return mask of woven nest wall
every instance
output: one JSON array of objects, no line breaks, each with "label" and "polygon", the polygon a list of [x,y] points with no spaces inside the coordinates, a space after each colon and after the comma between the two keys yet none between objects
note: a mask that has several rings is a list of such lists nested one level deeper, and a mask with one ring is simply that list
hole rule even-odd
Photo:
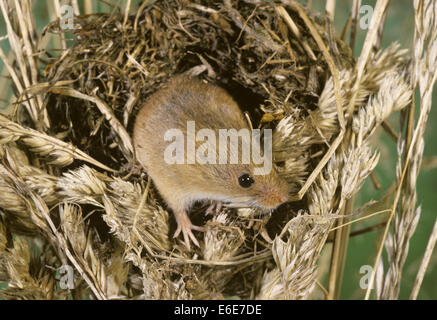
[{"label": "woven nest wall", "polygon": [[[9,282],[8,288],[0,291],[2,298],[83,298],[90,295],[96,298],[208,299],[229,298],[298,299],[315,297],[318,261],[322,248],[336,234],[328,232],[350,209],[350,200],[376,165],[379,156],[369,144],[371,136],[392,111],[400,110],[409,104],[413,90],[408,70],[412,62],[396,44],[381,52],[376,45],[357,64],[351,51],[333,32],[332,20],[328,16],[312,13],[294,1],[177,1],[144,2],[132,15],[116,9],[112,14],[75,15],[73,31],[60,28],[59,20],[48,24],[39,40],[19,29],[20,16],[9,15],[11,29],[18,28],[17,35],[39,43],[49,35],[59,35],[63,49],[58,56],[35,57],[25,61],[17,60],[13,69],[22,64],[29,66],[29,86],[15,86],[16,110],[10,117],[0,116],[1,163],[0,192],[0,280]],[[179,239],[171,238],[177,226],[172,215],[144,171],[131,170],[135,160],[131,137],[135,115],[147,97],[173,76],[183,73],[195,76],[225,88],[236,100],[255,128],[273,128],[273,159],[280,174],[287,180],[296,199],[267,214],[252,208],[224,208],[213,216],[205,217],[206,203],[198,203],[189,214],[195,225],[206,225],[206,233],[197,235],[201,246],[188,251]],[[74,269],[74,290],[60,289],[55,270],[66,264]],[[43,70],[34,67],[42,63]]]}]

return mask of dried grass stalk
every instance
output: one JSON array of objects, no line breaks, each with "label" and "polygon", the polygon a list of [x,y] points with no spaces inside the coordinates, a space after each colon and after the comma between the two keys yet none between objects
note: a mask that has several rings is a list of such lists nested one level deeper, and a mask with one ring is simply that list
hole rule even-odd
[{"label": "dried grass stalk", "polygon": [[[56,58],[49,55],[34,34],[32,22],[23,18],[31,16],[30,2],[0,2],[14,61],[7,61],[6,55],[0,51],[16,91],[14,100],[19,111],[9,117],[0,116],[0,243],[0,280],[9,282],[8,288],[0,292],[2,298],[57,299],[90,297],[100,299],[220,299],[228,297],[271,299],[308,299],[313,297],[319,274],[319,257],[335,224],[334,251],[326,298],[336,297],[349,234],[347,218],[352,214],[352,199],[377,164],[380,157],[369,139],[392,113],[409,106],[416,84],[421,94],[421,112],[415,131],[399,143],[398,185],[404,187],[392,234],[386,239],[390,268],[385,275],[380,264],[378,279],[380,296],[396,297],[409,240],[417,223],[415,184],[423,151],[422,137],[431,103],[432,86],[435,79],[435,60],[435,2],[415,1],[416,15],[415,51],[412,63],[397,43],[377,52],[388,0],[379,0],[375,9],[375,18],[357,64],[352,58],[351,51],[332,31],[333,1],[328,2],[329,16],[315,15],[294,1],[222,1],[204,0],[202,4],[176,0],[142,4],[134,15],[129,15],[131,1],[116,14],[75,16],[75,45],[68,47],[58,21],[51,22],[44,30],[43,39],[56,34],[64,51]],[[269,217],[252,208],[224,208],[213,217],[204,218],[202,203],[191,212],[193,218],[206,222],[206,233],[199,237],[201,248],[190,252],[172,237],[173,220],[149,178],[145,184],[144,176],[111,169],[122,167],[134,158],[129,132],[135,115],[144,100],[172,75],[185,72],[224,86],[247,111],[254,127],[274,128],[273,144],[274,160],[294,193],[307,191],[303,201],[283,205]],[[74,268],[75,291],[59,290],[55,270],[67,264]],[[351,40],[353,44],[360,1],[354,1]],[[30,249],[37,247],[41,253],[40,259],[34,259]]]},{"label": "dried grass stalk", "polygon": [[[437,75],[437,64],[434,58],[437,53],[437,1],[422,1],[418,0],[414,3],[415,13],[415,34],[414,53],[411,67],[412,71],[411,86],[414,88],[418,87],[420,95],[420,114],[416,125],[413,129],[412,135],[400,140],[398,144],[398,164],[396,169],[398,190],[392,208],[392,212],[386,228],[385,245],[388,257],[388,271],[384,274],[383,262],[380,258],[382,244],[374,264],[379,264],[377,279],[377,299],[397,299],[399,294],[402,271],[408,252],[409,242],[416,228],[421,212],[420,206],[416,208],[416,183],[422,161],[424,146],[423,137],[432,101],[432,91]],[[387,232],[392,218],[394,222],[394,228],[393,233]],[[409,116],[413,118],[413,113]]]}]

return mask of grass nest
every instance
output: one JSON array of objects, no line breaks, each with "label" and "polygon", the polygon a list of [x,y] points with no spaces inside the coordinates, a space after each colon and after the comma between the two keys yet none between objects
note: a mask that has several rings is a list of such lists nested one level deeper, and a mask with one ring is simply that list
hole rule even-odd
[{"label": "grass nest", "polygon": [[[382,51],[378,47],[379,33],[369,31],[369,46],[355,61],[349,46],[334,35],[331,16],[314,13],[295,1],[187,1],[170,1],[145,1],[136,9],[114,7],[111,13],[74,15],[73,29],[62,28],[59,19],[45,26],[40,38],[36,37],[32,24],[21,23],[32,8],[16,3],[13,7],[1,6],[16,61],[6,64],[12,76],[15,91],[14,112],[0,118],[1,163],[0,191],[0,280],[8,282],[8,287],[0,292],[2,298],[80,299],[90,296],[99,299],[209,299],[224,298],[303,299],[322,293],[328,298],[335,297],[341,267],[333,271],[328,291],[320,284],[316,291],[318,259],[326,241],[335,241],[337,252],[332,261],[344,259],[349,233],[342,228],[329,232],[334,226],[347,223],[352,215],[351,200],[378,162],[378,154],[370,147],[369,138],[392,112],[409,105],[414,87],[408,72],[412,62],[396,44]],[[267,216],[253,208],[224,208],[212,217],[204,217],[205,204],[198,204],[190,214],[196,224],[206,224],[207,230],[199,239],[201,246],[189,252],[178,239],[171,238],[175,228],[174,219],[145,173],[130,170],[135,159],[131,136],[135,115],[147,97],[173,76],[185,73],[219,85],[232,94],[255,128],[274,128],[274,163],[297,197]],[[72,285],[65,290],[58,271],[65,265],[72,269]],[[56,37],[61,50],[54,52],[43,46],[46,37]],[[13,33],[22,38],[21,42],[13,42]],[[412,163],[422,160],[410,156]]]}]

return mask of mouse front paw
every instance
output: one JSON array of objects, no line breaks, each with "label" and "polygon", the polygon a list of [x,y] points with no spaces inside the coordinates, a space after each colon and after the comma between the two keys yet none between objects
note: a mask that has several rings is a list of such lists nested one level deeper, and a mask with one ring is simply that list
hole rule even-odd
[{"label": "mouse front paw", "polygon": [[188,250],[191,250],[190,244],[190,240],[198,247],[200,247],[199,243],[196,238],[192,232],[192,230],[203,232],[205,231],[205,228],[203,227],[193,225],[186,212],[185,212],[174,215],[176,216],[177,226],[178,224],[177,229],[173,237],[174,238],[178,237],[181,232],[182,232],[184,240],[184,243]]},{"label": "mouse front paw", "polygon": [[222,202],[218,202],[213,202],[207,209],[205,213],[205,216],[214,214],[213,213],[214,210],[217,215],[221,210],[222,208]]}]

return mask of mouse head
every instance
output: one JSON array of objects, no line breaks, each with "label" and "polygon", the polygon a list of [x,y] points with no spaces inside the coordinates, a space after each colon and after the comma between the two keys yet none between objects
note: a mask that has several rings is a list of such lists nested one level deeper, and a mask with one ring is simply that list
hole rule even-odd
[{"label": "mouse head", "polygon": [[206,166],[208,173],[209,184],[205,181],[203,190],[198,190],[207,196],[208,198],[237,206],[248,207],[257,207],[266,210],[272,210],[288,200],[289,196],[288,184],[278,174],[273,167],[268,173],[261,175],[256,173],[254,164],[234,164],[218,165]]},{"label": "mouse head", "polygon": [[[202,180],[201,189],[197,189],[197,194],[210,199],[230,203],[237,206],[241,206],[258,207],[265,210],[271,210],[288,200],[289,196],[288,184],[279,176],[272,163],[271,136],[271,131],[264,134],[264,147],[261,151],[260,135],[259,131],[244,129],[239,130],[241,137],[237,137],[237,130],[233,131],[234,135],[229,140],[222,135],[220,129],[215,146],[219,146],[218,151],[215,155],[216,163],[202,166],[196,166],[196,177]],[[247,133],[246,137],[243,133]]]},{"label": "mouse head", "polygon": [[279,176],[273,167],[270,172],[263,174],[255,174],[255,168],[252,164],[247,166],[238,165],[234,167],[230,165],[232,189],[234,198],[233,202],[237,204],[241,201],[243,205],[246,204],[266,210],[271,210],[288,200],[289,196],[288,189],[288,184],[281,178]]}]

